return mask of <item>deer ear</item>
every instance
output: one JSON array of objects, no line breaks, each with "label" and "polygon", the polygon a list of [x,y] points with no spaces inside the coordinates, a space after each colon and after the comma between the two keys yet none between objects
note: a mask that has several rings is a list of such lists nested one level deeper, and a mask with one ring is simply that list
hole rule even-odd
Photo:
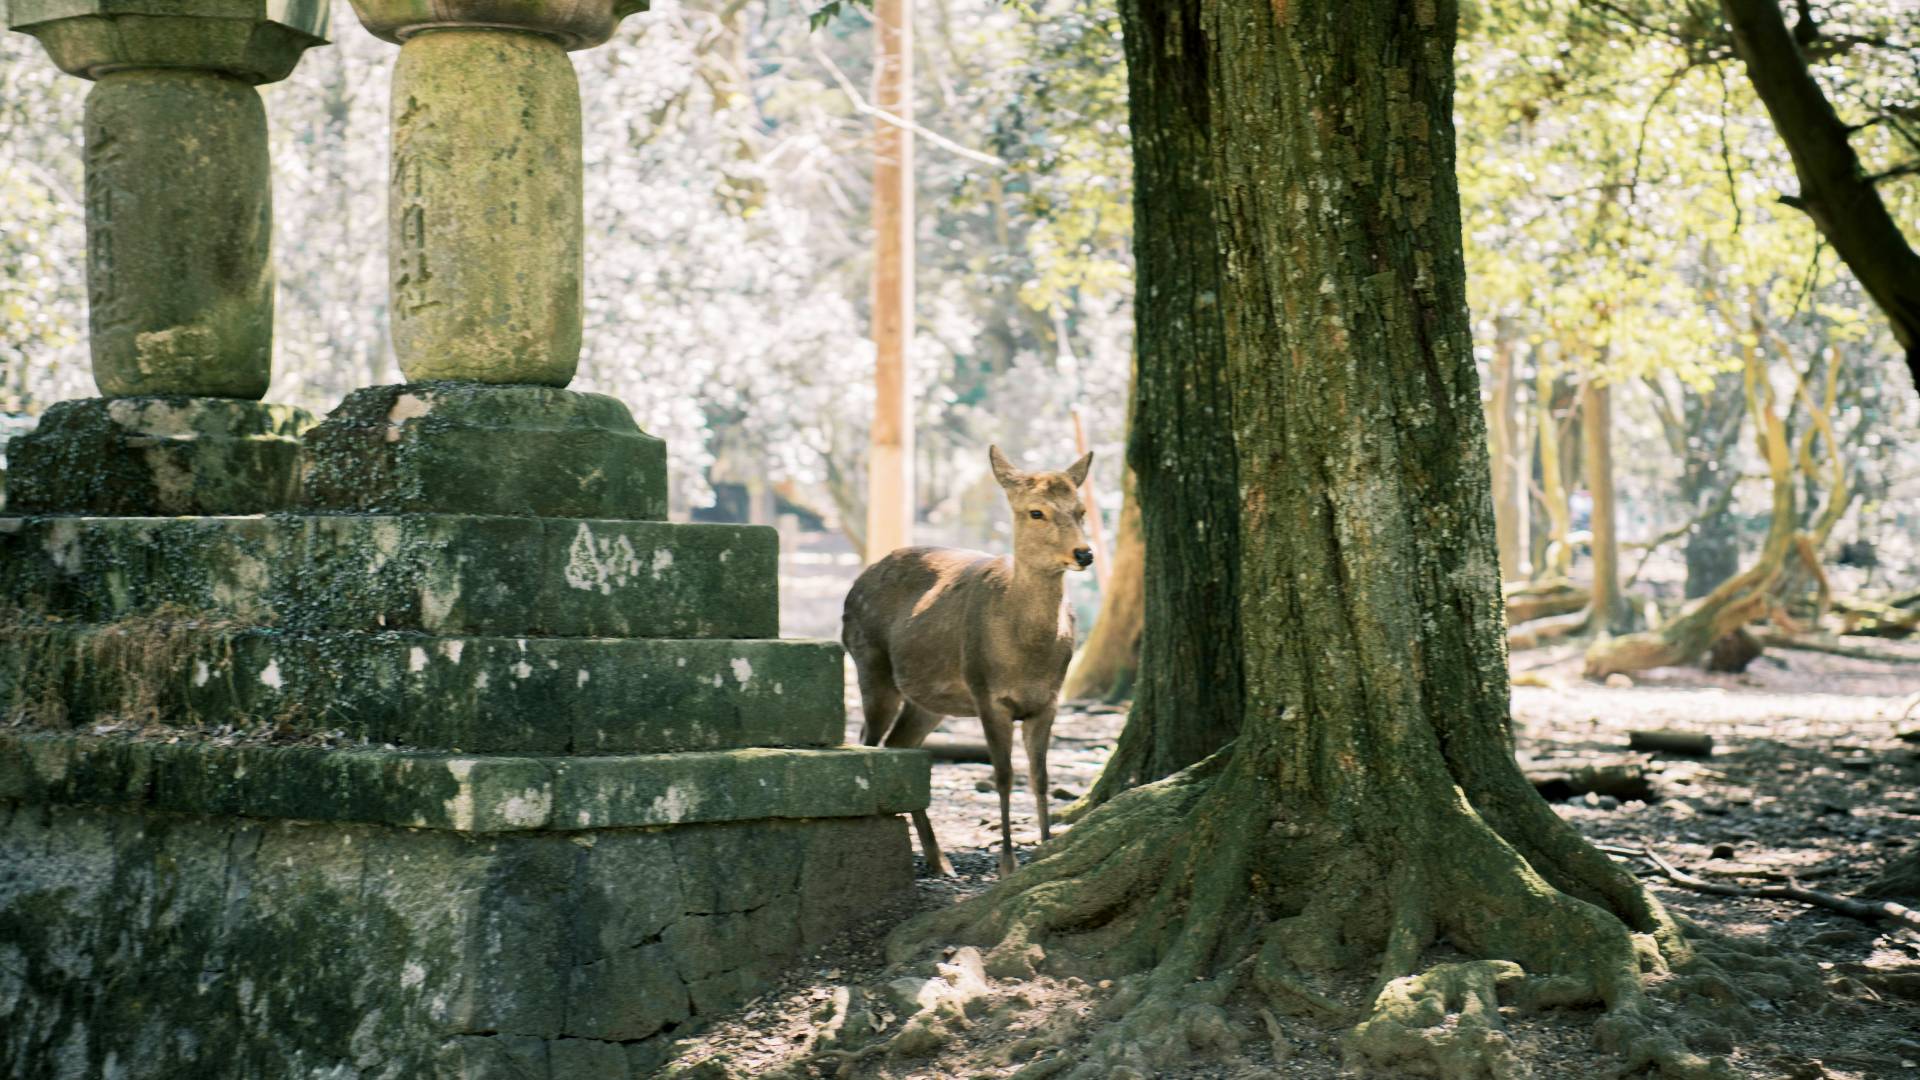
[{"label": "deer ear", "polygon": [[1026,475],[1012,466],[994,444],[989,446],[989,455],[993,473],[998,483],[1004,488],[1012,488],[1025,481]]},{"label": "deer ear", "polygon": [[1084,485],[1089,472],[1094,455],[1092,451],[1088,451],[1078,460],[1065,471],[1077,489]]}]

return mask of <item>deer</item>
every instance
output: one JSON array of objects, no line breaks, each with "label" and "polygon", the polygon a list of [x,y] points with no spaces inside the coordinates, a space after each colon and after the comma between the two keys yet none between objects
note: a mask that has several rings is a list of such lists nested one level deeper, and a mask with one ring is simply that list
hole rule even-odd
[{"label": "deer", "polygon": [[[1087,508],[1079,495],[1094,457],[1090,451],[1064,471],[1027,473],[1013,467],[994,445],[988,459],[1013,515],[1013,550],[1010,556],[954,548],[908,547],[895,550],[860,573],[844,603],[842,643],[855,665],[864,714],[864,745],[917,749],[946,716],[977,716],[981,721],[1000,804],[1001,840],[998,863],[1002,878],[1015,871],[1010,822],[1013,727],[1020,721],[1042,842],[1050,839],[1046,754],[1061,687],[1075,643],[1075,617],[1065,595],[1065,574],[1089,570],[1095,559],[1082,530]],[[937,875],[953,876],[952,864],[941,851],[925,810],[911,815],[929,868]]]}]

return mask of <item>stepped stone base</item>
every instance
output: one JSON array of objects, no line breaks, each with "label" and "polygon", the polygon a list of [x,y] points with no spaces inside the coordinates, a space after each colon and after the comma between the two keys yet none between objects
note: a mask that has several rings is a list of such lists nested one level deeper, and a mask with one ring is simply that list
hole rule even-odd
[{"label": "stepped stone base", "polygon": [[762,526],[433,514],[274,515],[270,517],[0,517],[0,594],[17,606],[66,619],[108,621],[165,606],[251,623],[306,629],[422,630],[429,633],[630,637],[775,637],[778,632],[776,531]]},{"label": "stepped stone base", "polygon": [[902,819],[878,817],[495,835],[371,826],[152,814],[123,809],[0,804],[0,1073],[21,1080],[85,1077],[250,1080],[320,1077],[492,1080],[639,1080],[660,1067],[672,1035],[744,1002],[802,955],[862,917],[870,899],[908,886],[912,871]]},{"label": "stepped stone base", "polygon": [[253,514],[288,509],[295,503],[299,435],[315,423],[311,414],[290,406],[221,398],[138,397],[69,400],[50,406],[35,431],[13,440],[8,447],[7,508],[21,514],[185,515]]},{"label": "stepped stone base", "polygon": [[[231,403],[228,429],[201,422],[227,406],[80,402],[45,429],[47,455],[29,448],[28,513],[0,517],[0,1077],[617,1079],[652,1075],[673,1038],[760,991],[787,965],[912,882],[904,813],[927,806],[929,768],[924,752],[841,746],[843,662],[836,643],[777,639],[777,546],[770,528],[665,523],[664,450],[612,399],[540,387],[419,384],[362,390],[301,437],[244,433],[245,403]],[[234,455],[189,484],[154,464],[180,447],[144,444],[167,422],[191,432],[187,451]],[[82,473],[65,495],[47,496],[64,468]],[[239,484],[255,487],[246,506],[221,503]],[[151,505],[160,479],[185,502]]]},{"label": "stepped stone base", "polygon": [[924,755],[870,750],[747,751],[634,758],[506,758],[13,734],[0,737],[0,1074],[15,1078],[364,1077],[547,1080],[647,1077],[664,1061],[668,1039],[752,997],[783,969],[912,881],[903,811],[927,805]]}]

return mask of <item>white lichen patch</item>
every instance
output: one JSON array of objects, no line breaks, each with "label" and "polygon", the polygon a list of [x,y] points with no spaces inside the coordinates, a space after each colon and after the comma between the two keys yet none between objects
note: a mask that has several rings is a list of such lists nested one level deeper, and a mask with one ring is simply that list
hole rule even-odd
[{"label": "white lichen patch", "polygon": [[735,679],[743,689],[752,677],[752,667],[748,659],[742,658],[734,658],[730,664]]},{"label": "white lichen patch", "polygon": [[461,830],[471,830],[475,820],[475,807],[470,777],[476,762],[470,759],[455,759],[445,763],[448,771],[458,785],[456,794],[443,802],[443,809],[453,828]]},{"label": "white lichen patch", "polygon": [[513,665],[510,670],[516,679],[525,679],[531,675],[533,668],[526,661],[522,660]]},{"label": "white lichen patch", "polygon": [[410,961],[404,966],[400,980],[402,989],[411,989],[419,986],[424,982],[426,974],[425,968],[416,961]]},{"label": "white lichen patch", "polygon": [[579,669],[577,673],[576,683],[576,687],[581,687],[587,684],[590,679],[590,672],[586,669]]},{"label": "white lichen patch", "polygon": [[429,658],[425,649],[418,647],[414,647],[410,649],[408,669],[412,673],[417,673],[423,671],[428,666]]},{"label": "white lichen patch", "polygon": [[664,572],[672,566],[674,561],[672,551],[663,548],[655,551],[652,558],[651,567],[651,575],[654,580],[659,580]]},{"label": "white lichen patch", "polygon": [[569,586],[584,591],[597,591],[606,596],[616,587],[623,587],[640,572],[640,558],[627,534],[620,533],[611,538],[596,537],[587,523],[582,521],[570,546],[563,575]]},{"label": "white lichen patch", "polygon": [[863,791],[869,790],[871,786],[869,780],[864,776],[854,776],[854,781],[857,788]]},{"label": "white lichen patch", "polygon": [[283,686],[283,680],[276,658],[270,658],[268,665],[261,671],[258,677],[261,683],[273,689],[278,690]]},{"label": "white lichen patch", "polygon": [[420,603],[425,628],[430,630],[445,626],[449,616],[461,597],[461,582],[458,575],[445,575],[445,580],[430,582],[421,590]]},{"label": "white lichen patch", "polygon": [[484,689],[488,686],[490,681],[489,674],[485,671],[481,671],[476,676],[474,683],[475,689]]},{"label": "white lichen patch", "polygon": [[194,673],[192,677],[192,684],[196,687],[204,686],[209,681],[211,673],[208,663],[203,660],[196,660],[194,666]]},{"label": "white lichen patch", "polygon": [[692,812],[698,797],[697,790],[687,785],[675,784],[669,786],[666,793],[653,799],[649,808],[649,818],[660,823],[677,823],[686,819]]},{"label": "white lichen patch", "polygon": [[73,519],[55,519],[48,527],[43,547],[54,566],[65,573],[79,573],[83,568],[84,560],[81,547],[78,523]]},{"label": "white lichen patch", "polygon": [[406,421],[426,416],[431,410],[431,401],[423,396],[405,392],[397,397],[388,417],[389,428],[385,433],[385,441],[389,443],[397,442],[402,436],[403,426]]},{"label": "white lichen patch", "polygon": [[544,788],[532,787],[507,798],[500,806],[500,817],[508,825],[530,828],[545,825],[552,810],[552,792]]},{"label": "white lichen patch", "polygon": [[443,641],[440,646],[441,654],[455,664],[459,664],[464,648],[464,641],[457,639]]}]

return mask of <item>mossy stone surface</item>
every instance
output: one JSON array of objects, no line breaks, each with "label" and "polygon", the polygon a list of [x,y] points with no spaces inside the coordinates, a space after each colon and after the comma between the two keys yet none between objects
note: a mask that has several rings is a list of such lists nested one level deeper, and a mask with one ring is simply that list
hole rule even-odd
[{"label": "mossy stone surface", "polygon": [[21,514],[155,515],[225,515],[262,513],[290,509],[295,499],[299,435],[314,424],[313,416],[295,407],[219,398],[138,397],[77,399],[52,404],[35,430],[8,444],[7,510]]},{"label": "mossy stone surface", "polygon": [[410,630],[450,635],[763,638],[778,636],[777,533],[765,526],[426,515],[277,515],[269,517],[0,517],[0,594],[19,606],[68,619],[108,622],[165,608],[291,629]]},{"label": "mossy stone surface", "polygon": [[300,633],[176,617],[102,625],[23,621],[0,625],[0,717],[47,730],[158,725],[181,732],[241,731],[255,737],[329,734],[410,748],[458,749],[475,752],[642,753],[758,747],[838,746],[844,739],[842,652],[836,642],[795,640],[436,637],[403,633]]},{"label": "mossy stone surface", "polygon": [[666,517],[667,485],[664,443],[638,429],[625,406],[611,397],[540,387],[501,387],[445,382],[371,387],[355,391],[302,441],[303,505],[316,511],[419,512],[652,520]]},{"label": "mossy stone surface", "polygon": [[11,729],[0,733],[0,797],[42,804],[116,806],[173,814],[379,824],[475,834],[658,827],[730,821],[859,817],[924,809],[929,801],[927,752],[851,746],[828,749],[750,749],[672,754],[583,756],[483,755],[223,743],[209,740],[33,733]]},{"label": "mossy stone surface", "polygon": [[230,819],[0,800],[0,1070],[20,1080],[99,1076],[162,1080],[193,1076],[272,1080],[295,1076],[639,1080],[666,1058],[666,1042],[765,989],[784,967],[910,884],[912,868],[904,822],[894,816],[692,825],[675,828],[491,835],[364,825]]},{"label": "mossy stone surface", "polygon": [[390,327],[400,368],[410,381],[445,379],[564,387],[574,376],[581,344],[583,259],[582,120],[577,78],[561,44],[535,33],[457,24],[459,16],[436,10],[435,25],[405,39],[392,76],[392,151],[389,196]]}]

